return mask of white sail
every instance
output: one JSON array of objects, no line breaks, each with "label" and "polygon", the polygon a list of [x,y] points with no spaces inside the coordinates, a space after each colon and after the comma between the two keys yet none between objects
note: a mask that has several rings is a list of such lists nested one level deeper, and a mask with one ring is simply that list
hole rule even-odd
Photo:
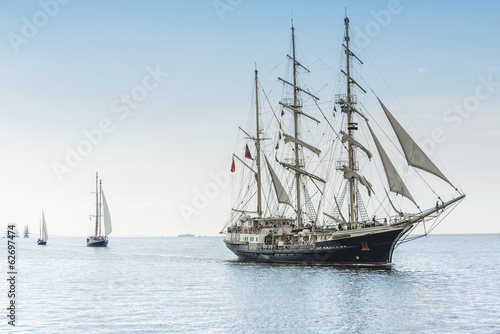
[{"label": "white sail", "polygon": [[267,158],[268,157],[265,157],[266,161],[272,180],[276,195],[279,203],[287,204],[291,206],[292,206],[291,202],[288,195],[285,190],[278,177],[272,168]]},{"label": "white sail", "polygon": [[370,151],[367,149],[360,143],[343,131],[341,131],[339,132],[343,135],[342,138],[342,143],[346,142],[347,141],[351,143],[351,145],[353,145],[359,148],[365,152],[369,159],[371,159],[372,155]]},{"label": "white sail", "polygon": [[41,231],[41,240],[43,241],[47,241],[48,239],[48,234],[45,219],[43,211],[42,210],[42,214]]},{"label": "white sail", "polygon": [[445,181],[452,185],[451,183],[423,151],[415,142],[398,122],[394,117],[388,110],[380,100],[379,101],[396,134],[402,148],[404,152],[406,158],[409,165],[423,170],[433,174],[439,177]]},{"label": "white sail", "polygon": [[367,122],[368,127],[370,132],[372,136],[382,162],[389,186],[390,191],[401,195],[406,197],[412,201],[416,205],[415,201],[395,168],[382,146],[375,135],[371,127]]},{"label": "white sail", "polygon": [[109,210],[106,199],[104,193],[105,192],[101,190],[102,194],[103,214],[104,222],[105,236],[108,236],[112,231],[111,219]]}]

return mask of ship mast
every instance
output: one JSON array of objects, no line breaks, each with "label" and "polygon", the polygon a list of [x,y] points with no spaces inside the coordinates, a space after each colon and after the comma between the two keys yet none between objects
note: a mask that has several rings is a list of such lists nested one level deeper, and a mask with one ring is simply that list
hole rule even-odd
[{"label": "ship mast", "polygon": [[256,146],[257,154],[256,152],[257,175],[257,211],[259,218],[262,217],[262,213],[261,182],[261,166],[260,155],[261,157],[260,148],[260,136],[259,115],[258,92],[258,72],[256,67],[255,70],[255,90],[256,98],[255,102],[256,104]]},{"label": "ship mast", "polygon": [[[346,55],[346,65],[347,87],[347,94],[346,98],[348,122],[348,132],[349,136],[353,137],[353,132],[356,128],[354,123],[352,121],[351,98],[350,59],[349,40],[349,21],[348,17],[345,17],[345,41],[346,45],[345,49]],[[354,197],[355,189],[354,178],[349,178],[349,192],[350,214],[350,224],[352,228],[355,222],[355,201]],[[355,170],[354,152],[352,143],[349,140],[348,147],[348,160],[349,168]]]},{"label": "ship mast", "polygon": [[99,201],[98,194],[99,196],[98,187],[98,172],[96,172],[96,219],[95,234],[93,235],[97,236],[98,234],[99,216]]},{"label": "ship mast", "polygon": [[[295,43],[293,21],[292,19],[292,28],[291,26],[292,34],[292,50],[293,72],[294,100],[293,106],[294,110],[294,135],[298,140],[298,114],[296,110],[301,107],[298,102],[297,72],[297,64],[295,50]],[[302,226],[301,213],[301,209],[300,186],[300,173],[296,171],[295,175],[296,183],[296,196],[297,218],[297,226]],[[295,155],[295,166],[298,171],[300,167],[299,158],[299,146],[296,141],[294,147]]]}]

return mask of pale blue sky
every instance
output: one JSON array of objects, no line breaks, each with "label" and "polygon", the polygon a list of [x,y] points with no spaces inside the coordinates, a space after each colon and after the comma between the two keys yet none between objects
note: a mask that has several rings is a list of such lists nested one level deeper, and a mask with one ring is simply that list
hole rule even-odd
[{"label": "pale blue sky", "polygon": [[[41,209],[45,209],[49,233],[68,235],[85,235],[89,229],[88,216],[92,211],[92,190],[95,171],[99,169],[112,211],[115,235],[143,234],[168,235],[187,232],[215,235],[225,223],[230,207],[230,186],[222,186],[219,193],[187,223],[179,213],[178,205],[191,205],[195,194],[213,180],[210,175],[228,169],[238,126],[251,94],[255,61],[263,75],[272,71],[288,52],[290,41],[290,21],[292,9],[299,47],[306,64],[316,61],[309,49],[332,69],[336,69],[343,32],[344,9],[347,5],[354,39],[375,23],[381,29],[357,53],[364,61],[362,76],[390,106],[400,106],[395,95],[427,138],[435,128],[443,129],[448,137],[435,151],[455,181],[469,196],[437,230],[441,233],[500,232],[500,224],[493,211],[497,201],[500,130],[499,104],[500,85],[455,129],[443,117],[447,110],[474,94],[480,76],[500,83],[499,4],[495,1],[286,1],[72,1],[60,6],[16,52],[9,39],[12,33],[22,36],[24,20],[44,19],[41,5],[56,1],[37,1],[0,1],[0,149],[3,162],[0,166],[0,225],[15,222],[36,229]],[[64,162],[67,147],[75,148],[85,138],[81,131],[96,129],[103,118],[111,119],[114,127],[81,163],[59,181],[53,170],[53,162]],[[149,70],[158,67],[169,75],[123,120],[113,110],[112,103],[141,83]],[[399,10],[381,25],[376,18],[377,14],[388,10],[392,2]],[[213,4],[226,3],[231,9],[219,14]],[[318,81],[326,82],[333,72],[316,73]],[[311,66],[317,70],[326,67],[317,62]],[[274,76],[264,79],[272,84]]]}]

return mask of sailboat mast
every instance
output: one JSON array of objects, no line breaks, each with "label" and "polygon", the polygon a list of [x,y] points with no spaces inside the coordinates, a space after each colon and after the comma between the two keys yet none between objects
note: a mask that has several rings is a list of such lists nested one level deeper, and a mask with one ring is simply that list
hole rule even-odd
[{"label": "sailboat mast", "polygon": [[[350,61],[349,38],[349,20],[347,16],[345,18],[345,27],[346,59],[347,87],[347,105],[348,127],[348,132],[349,136],[353,137],[352,115],[351,106],[351,90],[350,67]],[[350,214],[350,223],[352,227],[355,222],[355,202],[354,195],[355,191],[354,186],[354,178],[349,178],[349,192]],[[355,171],[354,153],[352,144],[349,140],[348,147],[348,160],[349,168]]]},{"label": "sailboat mast", "polygon": [[99,201],[98,194],[99,196],[98,187],[98,172],[96,172],[96,219],[95,234],[93,235],[97,236],[98,234],[99,216]]},{"label": "sailboat mast", "polygon": [[262,217],[262,213],[261,182],[261,163],[260,156],[261,158],[260,147],[260,134],[259,115],[258,92],[258,72],[256,67],[255,70],[255,94],[256,98],[255,102],[256,104],[256,146],[257,152],[256,156],[257,170],[257,212],[259,217]]},{"label": "sailboat mast", "polygon": [[[295,50],[295,43],[293,21],[292,22],[292,28],[291,26],[292,34],[292,47],[293,69],[293,74],[294,96],[294,103],[293,105],[294,109],[300,108],[298,101],[297,73],[297,66]],[[295,175],[296,183],[296,197],[297,219],[297,226],[302,226],[301,215],[301,209],[300,186],[300,173],[296,171]],[[296,110],[294,110],[294,133],[296,139],[299,139],[298,132],[298,114]],[[300,166],[299,161],[299,146],[296,141],[295,145],[295,166],[298,170]]]}]

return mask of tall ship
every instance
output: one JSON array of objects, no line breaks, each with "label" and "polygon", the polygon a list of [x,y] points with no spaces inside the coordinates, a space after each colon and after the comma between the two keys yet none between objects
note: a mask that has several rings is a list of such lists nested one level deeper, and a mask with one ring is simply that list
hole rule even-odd
[{"label": "tall ship", "polygon": [[337,74],[337,90],[328,94],[333,98],[330,103],[321,103],[317,92],[311,91],[310,70],[297,59],[295,29],[292,22],[290,52],[287,56],[288,65],[286,78],[277,77],[283,92],[279,102],[273,106],[264,90],[264,98],[260,97],[258,72],[255,68],[255,107],[250,108],[248,120],[239,129],[239,148],[241,155],[233,154],[231,172],[236,172],[233,177],[235,202],[223,231],[225,245],[241,260],[264,262],[299,263],[319,263],[345,265],[391,266],[393,253],[398,245],[429,234],[465,196],[441,171],[404,128],[402,123],[408,124],[408,119],[399,122],[385,105],[371,88],[373,102],[368,110],[357,94],[368,95],[355,66],[364,64],[350,49],[349,20],[346,16],[344,40],[341,47],[341,64],[345,64]]},{"label": "tall ship", "polygon": [[29,238],[29,229],[28,225],[25,225],[24,228],[24,238]]},{"label": "tall ship", "polygon": [[96,174],[96,210],[95,219],[94,234],[88,237],[86,242],[88,247],[107,247],[108,243],[108,236],[112,231],[110,212],[108,206],[102,187],[102,180],[99,180],[97,171]]}]

